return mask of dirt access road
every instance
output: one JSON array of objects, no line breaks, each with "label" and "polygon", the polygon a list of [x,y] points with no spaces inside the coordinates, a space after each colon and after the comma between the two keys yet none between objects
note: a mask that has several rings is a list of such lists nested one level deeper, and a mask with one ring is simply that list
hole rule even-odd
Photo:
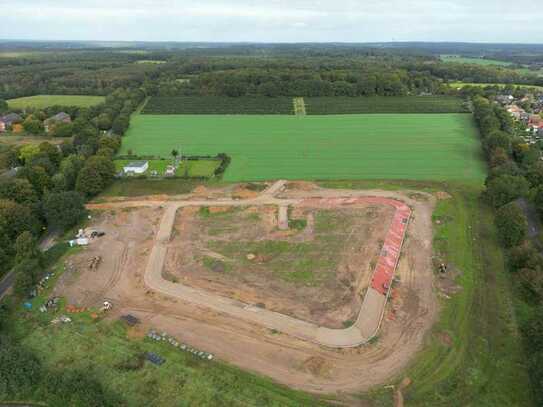
[{"label": "dirt access road", "polygon": [[[169,202],[161,206],[165,207],[165,212],[160,224],[154,245],[151,251],[144,275],[145,285],[154,291],[204,307],[258,324],[303,340],[332,348],[358,347],[370,341],[377,333],[382,320],[394,273],[400,254],[408,221],[411,215],[411,209],[402,202],[388,198],[376,197],[328,198],[324,200],[281,199],[274,196],[285,186],[286,181],[278,181],[256,198],[241,201],[229,199],[220,201],[198,200]],[[233,207],[267,205],[276,205],[281,208],[291,205],[335,207],[367,202],[374,204],[389,205],[396,209],[395,220],[387,235],[382,252],[375,268],[372,285],[368,289],[355,323],[350,327],[343,329],[331,329],[242,302],[210,293],[204,290],[166,280],[163,276],[164,263],[177,212],[182,207],[222,206]]]},{"label": "dirt access road", "polygon": [[[108,235],[119,248],[106,240],[91,249],[113,256],[126,252],[121,262],[110,270],[106,269],[86,280],[86,272],[58,291],[65,292],[69,300],[77,302],[82,290],[90,291],[88,298],[112,298],[117,306],[115,312],[122,313],[130,312],[142,318],[144,325],[165,330],[185,341],[199,347],[243,368],[267,375],[282,383],[311,392],[357,391],[364,390],[384,382],[404,367],[422,345],[424,337],[435,317],[437,310],[431,266],[431,214],[436,199],[430,194],[377,191],[329,190],[313,186],[309,189],[284,188],[284,184],[277,184],[255,198],[240,201],[226,198],[202,199],[196,194],[184,196],[182,200],[171,198],[116,202],[89,205],[90,209],[123,209],[110,216],[122,217],[116,227],[127,228],[135,221],[140,223],[138,230],[145,231],[145,236],[130,230],[115,237]],[[378,339],[362,347],[342,348],[367,339],[368,335],[360,329],[365,313],[361,313],[358,322],[346,332],[355,332],[356,337],[336,333],[346,330],[331,330],[331,336],[319,336],[315,326],[300,325],[295,318],[285,319],[282,314],[266,313],[224,297],[208,299],[205,292],[188,290],[180,284],[165,282],[171,285],[164,291],[161,273],[166,248],[177,209],[183,206],[215,206],[308,204],[328,207],[367,197],[378,197],[407,203],[413,211],[403,255],[399,259],[397,273],[401,280],[400,285],[391,291],[389,305],[384,308],[378,303],[379,321],[384,310],[384,316]],[[108,273],[115,273],[115,284],[100,284],[98,295],[92,286],[97,277],[107,279]],[[281,330],[271,328],[263,322],[262,314],[274,324],[281,323]],[[158,214],[162,218],[159,224],[154,220]],[[129,212],[126,208],[144,208]],[[378,297],[381,301],[387,298],[380,293]],[[308,331],[298,332],[301,326]],[[325,347],[316,344],[325,343]]]}]

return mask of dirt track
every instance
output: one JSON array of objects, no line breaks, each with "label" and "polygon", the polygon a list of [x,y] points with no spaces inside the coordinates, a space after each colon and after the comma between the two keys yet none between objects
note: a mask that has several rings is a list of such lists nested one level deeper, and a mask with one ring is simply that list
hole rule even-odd
[{"label": "dirt track", "polygon": [[[391,285],[387,285],[386,289],[382,293],[373,287],[368,288],[360,311],[354,324],[346,329],[332,329],[320,326],[285,315],[228,298],[218,296],[203,290],[168,281],[162,276],[167,250],[178,209],[183,207],[220,206],[277,205],[281,207],[298,204],[305,205],[327,205],[332,207],[368,201],[394,207],[399,211],[404,211],[403,217],[406,223],[411,215],[410,209],[404,204],[398,201],[386,198],[378,197],[337,198],[333,200],[304,200],[278,199],[273,196],[284,187],[285,181],[278,181],[256,198],[241,201],[237,200],[210,201],[206,200],[167,202],[164,206],[165,211],[156,236],[155,244],[151,251],[144,275],[145,285],[154,291],[232,316],[243,319],[306,341],[333,348],[357,347],[368,342],[377,334],[384,312]],[[392,274],[396,266],[404,236],[402,234],[397,240],[396,245],[390,244],[387,249],[390,260],[385,258],[383,262],[391,262]],[[379,261],[376,272],[380,270]],[[150,204],[145,202],[145,207]],[[389,234],[393,234],[392,229]]]},{"label": "dirt track", "polygon": [[[271,196],[282,189],[278,188],[267,191],[251,201],[251,205],[263,204],[296,203],[312,197],[329,199],[377,196],[405,201],[414,209],[414,215],[409,230],[409,237],[405,243],[405,254],[399,259],[398,274],[402,280],[400,286],[392,291],[391,302],[386,311],[383,325],[376,343],[352,349],[330,350],[298,338],[286,330],[300,328],[298,324],[279,316],[278,320],[285,323],[281,330],[289,334],[278,334],[276,328],[263,327],[261,318],[256,322],[248,315],[261,316],[261,311],[255,312],[227,299],[215,299],[215,309],[210,309],[209,298],[202,297],[202,292],[182,291],[183,296],[175,298],[181,285],[172,283],[167,289],[176,291],[165,295],[144,288],[144,277],[148,285],[162,284],[163,279],[149,281],[145,269],[155,273],[162,268],[166,245],[177,205],[194,206],[209,205],[209,201],[189,197],[183,203],[167,201],[136,201],[93,205],[91,209],[105,209],[137,207],[151,207],[133,215],[140,223],[145,220],[147,226],[142,228],[156,234],[156,241],[147,237],[116,250],[107,240],[91,250],[110,250],[112,256],[119,257],[113,252],[126,250],[127,254],[114,269],[115,278],[106,280],[111,285],[93,289],[93,280],[86,278],[85,274],[58,289],[73,302],[89,302],[91,297],[81,300],[81,291],[84,278],[86,291],[96,291],[94,298],[111,297],[118,305],[116,312],[131,312],[142,317],[147,325],[166,330],[179,338],[240,366],[270,376],[283,383],[306,390],[317,392],[348,391],[362,390],[384,382],[404,366],[422,344],[422,340],[436,313],[436,303],[432,288],[431,253],[431,215],[434,198],[425,194],[424,199],[410,198],[404,194],[379,191],[353,191],[313,189],[309,190],[288,190],[281,193],[281,199]],[[331,337],[319,337],[314,327],[308,327],[306,333],[313,334],[313,338],[332,346],[341,346],[353,339],[349,336],[342,336],[338,342],[335,329]],[[248,205],[248,201],[215,200],[212,205]],[[167,208],[160,226],[155,222],[161,206]],[[222,309],[225,304],[235,310],[233,314]],[[359,329],[355,341],[364,338]],[[273,323],[277,323],[277,315],[271,314]],[[104,275],[113,271],[108,269],[103,270]]]}]

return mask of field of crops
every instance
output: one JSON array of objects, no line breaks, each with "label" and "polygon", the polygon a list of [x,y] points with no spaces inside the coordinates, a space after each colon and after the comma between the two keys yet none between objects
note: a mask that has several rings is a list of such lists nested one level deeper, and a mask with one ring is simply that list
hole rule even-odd
[{"label": "field of crops", "polygon": [[428,96],[422,97],[411,96],[407,97],[312,97],[298,98],[242,97],[238,98],[218,97],[152,97],[143,110],[142,114],[228,114],[232,115],[255,114],[276,114],[293,115],[296,100],[305,101],[305,108],[304,113],[311,115],[342,114],[385,113],[460,113],[468,111],[462,99],[454,97],[438,96]]},{"label": "field of crops", "polygon": [[293,102],[291,98],[281,97],[282,98],[254,97],[238,97],[234,98],[209,96],[207,97],[152,97],[145,107],[142,114],[226,114],[230,115],[243,114],[279,114],[286,115],[293,114]]},{"label": "field of crops", "polygon": [[405,97],[308,97],[304,98],[305,102],[306,112],[309,115],[323,115],[381,113],[460,113],[467,112],[467,108],[464,102],[461,98],[440,96],[426,96],[422,97],[410,96]]},{"label": "field of crops", "polygon": [[8,100],[9,108],[14,109],[34,108],[39,109],[57,105],[64,106],[90,107],[101,103],[105,101],[105,97],[99,96],[61,95],[36,95],[36,96],[16,98]]},{"label": "field of crops", "polygon": [[502,88],[509,86],[524,88],[529,88],[534,89],[543,90],[543,86],[532,85],[520,84],[515,84],[493,83],[482,83],[462,82],[449,82],[449,86],[456,89],[462,88],[468,86],[484,87],[491,86],[496,86]]},{"label": "field of crops", "polygon": [[189,155],[212,155],[224,152],[233,158],[223,178],[228,181],[240,181],[282,179],[401,179],[424,180],[462,180],[480,183],[484,178],[485,170],[480,158],[480,148],[476,129],[471,114],[379,114],[374,115],[316,116],[225,116],[217,115],[206,117],[195,115],[140,115],[134,117],[129,131],[123,140],[122,155],[131,150],[134,154],[145,155],[167,156],[174,147]]},{"label": "field of crops", "polygon": [[440,55],[440,59],[445,62],[449,62],[469,64],[485,65],[504,66],[508,66],[513,64],[510,62],[481,58],[477,58],[463,57],[455,55]]}]

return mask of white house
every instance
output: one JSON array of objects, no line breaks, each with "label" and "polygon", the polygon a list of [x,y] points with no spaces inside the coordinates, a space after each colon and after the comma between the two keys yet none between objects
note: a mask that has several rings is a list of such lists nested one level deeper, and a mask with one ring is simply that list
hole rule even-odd
[{"label": "white house", "polygon": [[133,161],[135,162],[131,162],[122,168],[125,174],[142,174],[146,172],[148,170],[149,166],[149,162],[147,161]]}]

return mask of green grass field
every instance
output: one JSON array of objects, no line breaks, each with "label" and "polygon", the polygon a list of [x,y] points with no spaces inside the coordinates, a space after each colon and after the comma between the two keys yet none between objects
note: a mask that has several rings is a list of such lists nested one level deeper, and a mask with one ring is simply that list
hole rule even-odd
[{"label": "green grass field", "polygon": [[513,67],[514,64],[511,62],[488,59],[478,58],[461,57],[454,55],[441,55],[440,58],[443,62],[452,63],[471,64],[487,66],[492,66],[508,68],[522,75],[535,76],[543,76],[543,69],[536,70],[528,68],[527,66],[523,67]]},{"label": "green grass field", "polygon": [[224,176],[225,181],[241,181],[279,179],[403,179],[426,180],[461,180],[480,183],[484,179],[485,171],[479,156],[480,150],[477,132],[471,115],[465,114],[380,114],[374,115],[312,116],[303,117],[289,116],[184,116],[137,115],[133,117],[130,130],[124,138],[121,154],[126,154],[130,149],[135,154],[144,155],[167,156],[173,148],[180,148],[184,155],[212,155],[223,152],[232,156],[232,161]]},{"label": "green grass field", "polygon": [[464,57],[453,55],[440,55],[440,59],[445,62],[459,63],[470,64],[484,65],[489,66],[489,65],[500,66],[509,66],[513,64],[510,62],[496,60],[480,58],[476,58]]},{"label": "green grass field", "polygon": [[35,96],[18,98],[8,100],[9,108],[14,109],[34,108],[39,109],[57,105],[64,106],[90,107],[101,103],[105,101],[105,97],[99,96],[64,95],[37,95]]},{"label": "green grass field", "polygon": [[483,83],[463,82],[449,82],[449,86],[456,89],[461,88],[468,86],[480,87],[495,86],[502,88],[509,86],[524,88],[536,89],[543,90],[543,86],[532,85],[522,84],[516,84],[494,83]]}]

